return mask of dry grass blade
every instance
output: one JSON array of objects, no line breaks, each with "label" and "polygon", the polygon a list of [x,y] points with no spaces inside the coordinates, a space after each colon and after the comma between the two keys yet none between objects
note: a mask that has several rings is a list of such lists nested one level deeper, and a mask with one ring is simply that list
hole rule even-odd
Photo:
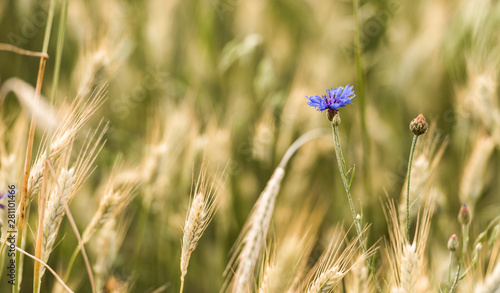
[{"label": "dry grass blade", "polygon": [[43,52],[39,52],[27,50],[17,47],[13,45],[4,43],[0,43],[0,51],[9,51],[18,54],[28,56],[37,57],[41,57],[47,59],[49,58],[48,54]]}]

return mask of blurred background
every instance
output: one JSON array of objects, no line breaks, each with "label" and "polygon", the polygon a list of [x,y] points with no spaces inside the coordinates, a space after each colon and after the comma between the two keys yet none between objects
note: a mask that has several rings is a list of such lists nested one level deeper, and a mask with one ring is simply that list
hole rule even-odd
[{"label": "blurred background", "polygon": [[[347,165],[355,167],[352,191],[356,208],[363,211],[363,223],[370,224],[369,245],[388,236],[383,209],[390,198],[404,205],[401,195],[405,180],[412,134],[408,128],[409,122],[422,112],[432,129],[419,139],[412,175],[412,198],[420,197],[413,210],[417,211],[429,196],[436,205],[430,235],[429,268],[448,258],[446,243],[451,234],[461,232],[456,216],[462,203],[468,203],[472,214],[472,232],[475,236],[499,213],[500,115],[498,104],[498,80],[500,56],[500,1],[442,1],[377,0],[358,3],[364,84],[360,84],[356,73],[353,6],[351,1],[243,0],[149,0],[139,1],[70,1],[55,108],[74,99],[82,89],[107,85],[107,99],[84,129],[96,128],[101,118],[110,123],[106,144],[96,160],[96,168],[72,203],[72,213],[82,231],[96,210],[102,189],[118,153],[123,155],[124,169],[135,170],[134,176],[146,176],[129,206],[117,217],[115,255],[106,265],[106,282],[130,282],[132,292],[151,292],[167,284],[166,292],[178,292],[182,228],[189,203],[192,181],[197,178],[202,160],[209,162],[208,173],[217,176],[225,168],[225,179],[221,193],[221,205],[191,259],[184,292],[218,292],[224,281],[223,272],[230,258],[230,252],[256,200],[291,142],[311,129],[323,128],[325,137],[305,144],[289,163],[276,206],[271,229],[278,236],[305,205],[327,205],[317,237],[319,244],[331,226],[341,222],[347,230],[352,220],[336,164],[330,125],[324,114],[306,105],[306,96],[326,94],[326,89],[351,84],[358,95],[350,106],[341,109],[341,140]],[[0,42],[35,51],[41,50],[49,1],[4,0],[0,1]],[[11,93],[3,100],[2,118],[2,193],[8,179],[20,184],[30,112],[26,111],[21,100]],[[0,51],[0,83],[16,77],[35,87],[40,59]],[[48,265],[62,272],[77,242],[65,218]],[[60,9],[57,2],[42,95],[50,98]],[[90,292],[83,262],[78,256],[70,282],[80,292]],[[102,236],[96,235],[89,244],[91,263],[103,251]],[[26,260],[22,292],[31,292],[32,260]],[[45,275],[41,292],[50,292],[54,284],[53,276]],[[45,131],[37,129],[34,154]],[[34,237],[28,236],[26,250],[34,251]],[[437,282],[447,272],[436,268]],[[7,292],[10,286],[1,280],[0,291]],[[37,218],[31,215],[30,226],[35,230]],[[364,103],[359,93],[365,88]]]}]

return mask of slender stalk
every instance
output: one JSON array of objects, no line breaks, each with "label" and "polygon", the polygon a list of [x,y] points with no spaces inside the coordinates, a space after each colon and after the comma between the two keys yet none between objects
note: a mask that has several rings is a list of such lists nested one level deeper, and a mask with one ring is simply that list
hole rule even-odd
[{"label": "slender stalk", "polygon": [[74,251],[70,259],[67,270],[64,276],[64,279],[62,279],[66,282],[68,281],[72,268],[77,257],[80,251],[80,247],[78,246],[77,246]]},{"label": "slender stalk", "polygon": [[460,258],[459,263],[454,281],[450,289],[449,293],[450,293],[454,292],[457,286],[458,282],[461,278],[460,279],[460,274],[465,258],[465,256],[469,239],[469,233],[468,224],[466,225],[462,225],[462,232],[463,240],[462,253]]},{"label": "slender stalk", "polygon": [[[21,253],[28,256],[29,257],[43,265],[46,269],[52,273],[56,279],[64,288],[67,292],[73,293],[73,291],[65,284],[57,273],[47,264],[40,259],[32,255],[20,248],[16,246],[15,245],[15,249]],[[0,242],[3,242],[1,243],[6,244],[8,242],[4,239],[0,238]]]},{"label": "slender stalk", "polygon": [[[23,246],[23,231],[24,223],[26,216],[25,211],[26,213],[27,192],[30,167],[31,157],[36,124],[36,119],[34,115],[32,115],[31,120],[30,127],[28,135],[28,140],[24,167],[24,171],[22,183],[21,193],[19,221],[18,226],[18,246],[21,247]],[[38,101],[41,93],[41,85],[43,81],[44,70],[45,68],[46,59],[42,57],[40,61],[37,83],[35,96],[35,100]],[[15,279],[18,280],[20,279],[19,275],[22,270],[21,255],[20,253],[16,253],[16,262],[19,266],[16,271],[16,275]],[[20,282],[18,282],[17,286],[13,286],[12,289],[14,293],[18,293],[20,289]]]},{"label": "slender stalk", "polygon": [[362,59],[362,50],[360,32],[360,24],[358,14],[358,0],[353,0],[353,13],[355,28],[355,37],[354,41],[355,47],[355,58],[358,87],[357,93],[360,115],[362,144],[363,150],[364,179],[365,180],[364,185],[365,194],[367,194],[371,187],[371,180],[369,171],[370,169],[370,148],[366,123],[365,110],[366,100],[364,75]]},{"label": "slender stalk", "polygon": [[180,293],[183,293],[184,283],[184,277],[181,277],[181,278]]},{"label": "slender stalk", "polygon": [[60,70],[61,60],[64,42],[66,24],[67,16],[68,4],[68,0],[63,0],[61,8],[61,17],[59,22],[57,42],[56,56],[53,77],[53,82],[51,96],[51,105],[54,105],[57,91]]},{"label": "slender stalk", "polygon": [[451,276],[451,272],[453,263],[453,259],[454,251],[450,251],[449,264],[449,268],[447,282],[446,288],[449,288],[450,286]]},{"label": "slender stalk", "polygon": [[[338,131],[338,126],[336,126],[332,123],[333,136],[336,155],[338,165],[342,180],[348,199],[351,212],[358,237],[364,254],[367,255],[367,249],[364,240],[362,232],[360,223],[357,218],[352,198],[350,191],[350,184],[347,179],[346,172],[345,162],[342,151]],[[374,268],[370,263],[369,258],[365,257],[368,266],[371,270],[371,274],[377,288],[378,292],[382,292],[382,290],[376,276]]]},{"label": "slender stalk", "polygon": [[[18,229],[18,246],[22,247],[23,241],[23,227],[25,219],[26,204],[27,198],[27,191],[29,174],[33,143],[36,124],[36,118],[34,114],[32,114],[31,119],[28,137],[22,183]],[[38,101],[40,97],[44,74],[48,48],[54,12],[55,1],[51,0],[50,3],[46,27],[43,44],[42,54],[45,53],[40,59],[38,74],[35,93],[35,101]],[[19,282],[22,269],[21,254],[16,252],[16,262],[18,265],[15,278],[19,284],[12,286],[12,293],[19,293],[21,282]]]},{"label": "slender stalk", "polygon": [[410,243],[410,185],[411,169],[414,156],[415,148],[417,143],[418,137],[417,135],[414,135],[410,151],[409,161],[408,165],[407,178],[406,200],[406,234],[408,243]]}]

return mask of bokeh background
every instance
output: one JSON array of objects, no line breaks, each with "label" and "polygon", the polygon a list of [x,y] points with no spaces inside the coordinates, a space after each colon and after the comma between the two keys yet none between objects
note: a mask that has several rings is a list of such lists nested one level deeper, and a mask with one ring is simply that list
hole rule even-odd
[{"label": "bokeh background", "polygon": [[[500,3],[496,1],[422,1],[392,0],[361,1],[359,10],[360,34],[364,82],[360,84],[356,71],[355,52],[355,23],[352,1],[303,0],[197,0],[90,1],[70,1],[55,108],[72,100],[83,87],[97,88],[107,83],[107,99],[84,129],[95,128],[102,118],[110,123],[106,144],[96,161],[97,167],[73,202],[71,211],[82,231],[97,208],[101,190],[118,154],[123,154],[125,166],[141,177],[151,163],[155,173],[138,187],[135,198],[118,219],[119,243],[106,275],[132,284],[131,292],[151,292],[166,284],[166,292],[177,292],[179,285],[179,263],[183,223],[187,210],[192,182],[196,178],[203,160],[209,162],[209,174],[225,169],[226,178],[221,193],[221,205],[192,257],[184,292],[218,292],[224,281],[223,272],[230,258],[230,252],[257,198],[290,144],[303,133],[316,128],[324,128],[325,137],[306,144],[289,163],[278,199],[271,229],[277,238],[303,206],[327,205],[317,237],[319,247],[331,227],[340,222],[347,230],[352,220],[336,164],[329,124],[324,115],[307,106],[305,96],[326,94],[324,89],[351,84],[358,95],[365,89],[365,98],[356,97],[351,105],[342,109],[340,132],[346,163],[355,167],[353,194],[357,211],[363,210],[363,222],[370,223],[369,244],[387,237],[387,222],[382,211],[389,198],[404,204],[400,196],[404,184],[412,135],[408,128],[410,120],[423,112],[432,129],[420,139],[414,164],[412,198],[421,197],[413,211],[420,209],[425,199],[431,197],[435,207],[429,246],[430,268],[447,259],[446,243],[451,234],[461,232],[456,217],[461,203],[467,203],[472,210],[472,235],[477,235],[500,210],[499,179],[500,112],[498,106],[498,81],[500,54]],[[49,1],[1,0],[0,5],[0,41],[35,51],[41,50]],[[30,113],[13,93],[4,100],[0,118],[5,126],[2,136],[2,193],[7,179],[20,183]],[[15,77],[35,86],[39,59],[0,51],[0,83]],[[78,242],[65,219],[58,236],[60,240],[49,261],[51,266],[62,271]],[[42,93],[49,98],[52,88],[58,23],[61,13],[57,5]],[[70,284],[77,284],[80,292],[90,292],[83,261],[78,258]],[[22,293],[31,291],[32,262],[26,259]],[[98,234],[89,244],[91,262],[102,249]],[[55,280],[46,273],[41,292],[50,292]],[[35,230],[37,217],[33,206],[29,224]],[[28,236],[27,251],[34,251],[34,237]],[[37,129],[35,152],[45,130]],[[447,272],[436,268],[436,283]],[[9,285],[2,281],[0,291],[9,290]]]}]

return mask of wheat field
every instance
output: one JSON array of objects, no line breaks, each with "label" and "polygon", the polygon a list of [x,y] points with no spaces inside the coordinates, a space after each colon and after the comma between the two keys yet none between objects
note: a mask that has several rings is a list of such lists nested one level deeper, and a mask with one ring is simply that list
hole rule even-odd
[{"label": "wheat field", "polygon": [[136,1],[0,0],[0,292],[263,292],[413,292],[500,292],[500,85],[500,1],[435,1],[385,0],[362,1],[242,0],[152,0]]}]

